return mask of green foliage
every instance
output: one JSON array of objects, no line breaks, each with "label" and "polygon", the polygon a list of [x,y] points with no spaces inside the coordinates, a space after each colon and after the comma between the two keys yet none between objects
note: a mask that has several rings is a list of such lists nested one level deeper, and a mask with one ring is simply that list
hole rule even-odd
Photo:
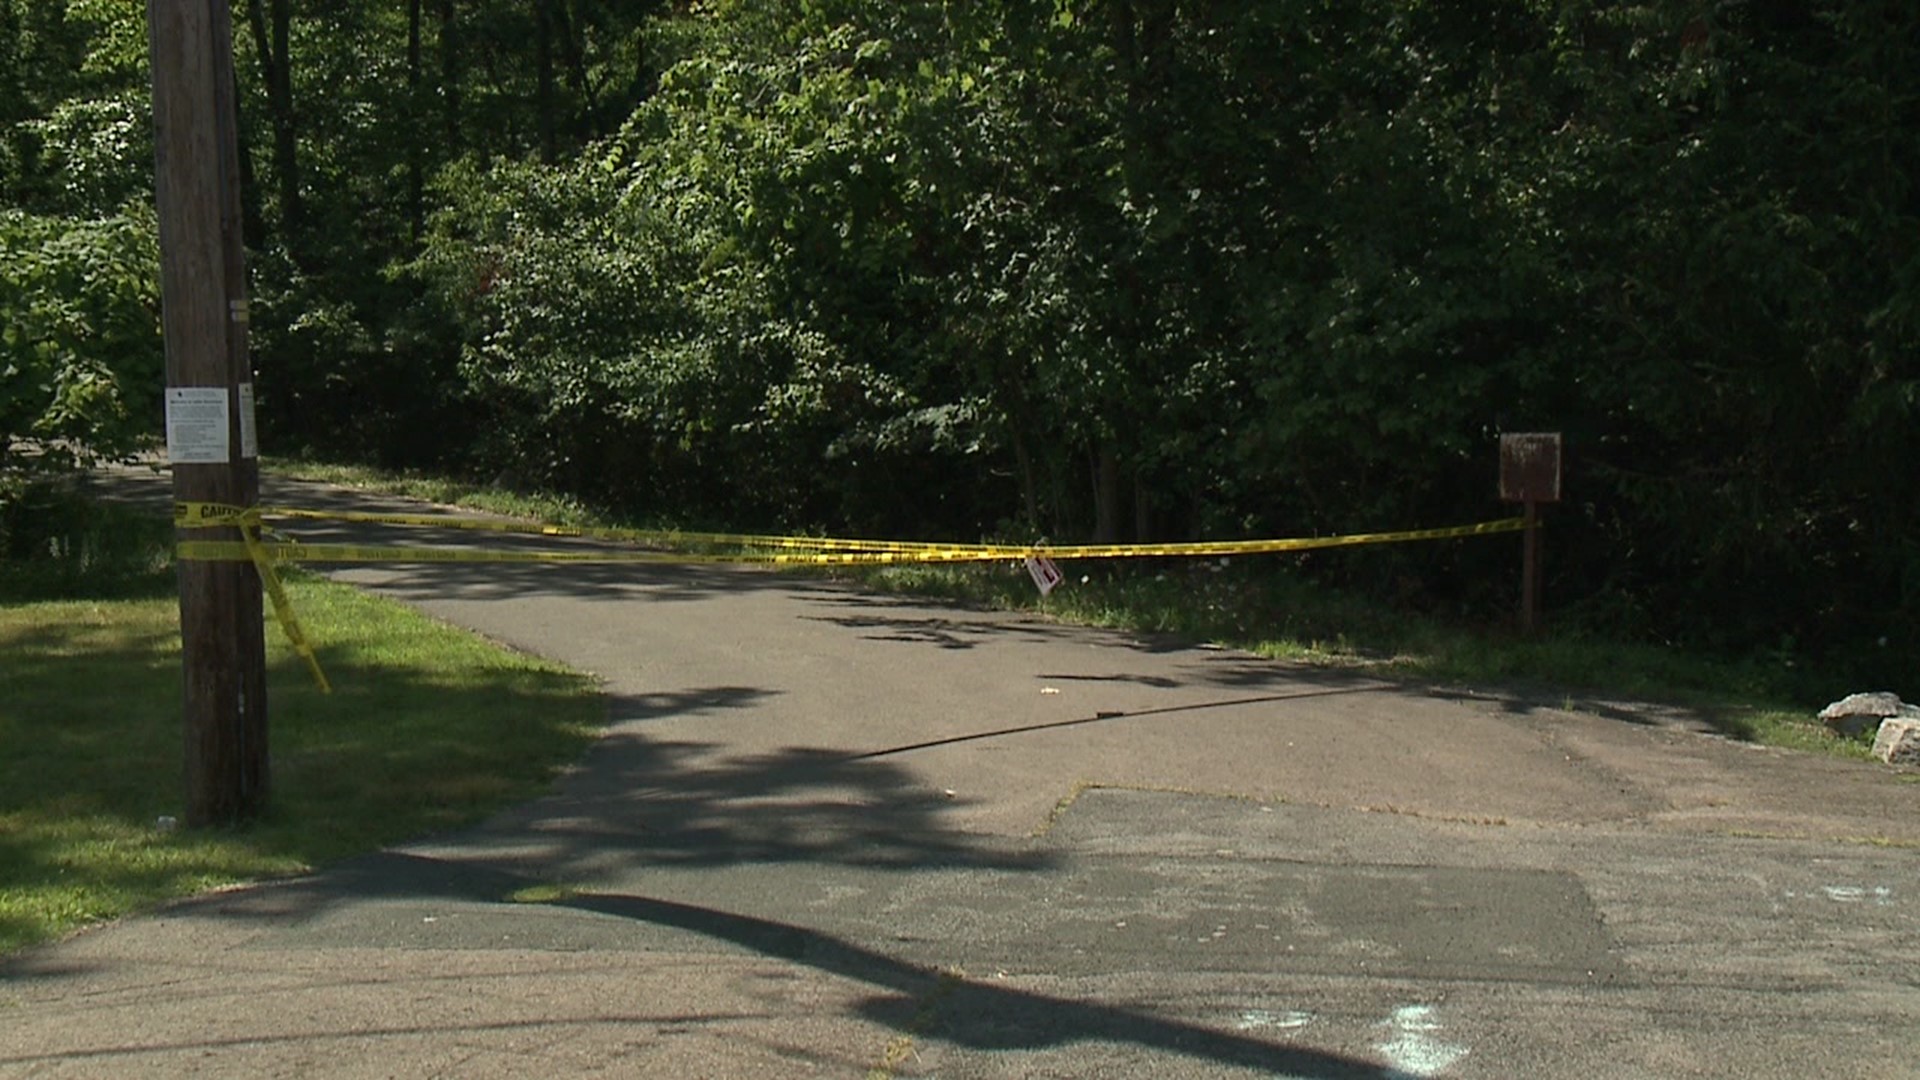
[{"label": "green foliage", "polygon": [[[494,0],[413,5],[246,0],[238,36],[262,407],[268,445],[511,477],[682,520],[949,535],[1178,538],[1408,527],[1492,516],[1494,439],[1504,430],[1565,430],[1570,503],[1553,511],[1550,597],[1583,629],[1734,650],[1845,655],[1896,675],[1920,652],[1920,471],[1909,468],[1920,419],[1920,151],[1907,135],[1920,94],[1920,10],[1859,0],[1765,7],[1672,0],[1283,0],[981,0],[731,0],[699,4]],[[136,21],[110,0],[0,1],[0,193],[42,217],[103,218],[139,190],[144,167]],[[1511,551],[1494,543],[1399,549],[1384,560],[1324,560],[1316,572],[1392,601],[1482,620],[1511,608]]]},{"label": "green foliage", "polygon": [[[416,257],[439,171],[486,170],[536,154],[553,160],[616,128],[653,83],[656,57],[648,21],[664,4],[569,0],[434,0],[416,5],[350,3],[310,5],[288,0],[245,0],[235,11],[243,129],[254,171],[248,190],[255,298],[253,342],[266,370],[258,384],[264,436],[277,449],[328,447],[335,453],[387,464],[473,464],[476,456],[440,436],[492,422],[459,381],[460,342],[445,322],[447,311],[413,276],[393,272]],[[283,16],[287,26],[286,55],[276,54],[274,28]],[[277,70],[285,70],[286,98],[270,90]]]},{"label": "green foliage", "polygon": [[[676,66],[620,135],[566,169],[497,165],[485,175],[457,167],[441,177],[448,208],[437,218],[417,269],[465,327],[464,371],[478,398],[501,414],[493,455],[548,479],[625,487],[590,492],[653,505],[794,521],[864,512],[854,493],[876,472],[923,452],[962,453],[964,403],[917,398],[911,337],[876,334],[868,319],[839,311],[862,283],[879,288],[898,276],[906,231],[895,220],[890,148],[866,136],[887,126],[868,112],[887,96],[851,72],[883,51],[838,27],[796,51],[748,55],[737,41]],[[804,274],[843,285],[806,296]],[[859,303],[866,315],[886,306],[877,294]]]},{"label": "green foliage", "polygon": [[156,230],[149,214],[138,210],[100,221],[48,218],[0,208],[0,384],[0,486],[30,475],[62,471],[132,451],[158,427],[158,397],[163,380],[164,356],[160,337]]},{"label": "green foliage", "polygon": [[[30,522],[48,481],[97,460],[128,454],[156,429],[163,363],[160,335],[156,227],[148,203],[152,157],[146,96],[144,19],[138,9],[106,0],[36,3],[0,0],[0,546],[61,544],[54,534]],[[81,563],[94,556],[85,543],[72,556]]]},{"label": "green foliage", "polygon": [[21,126],[41,145],[41,162],[48,171],[52,188],[45,194],[45,204],[67,214],[90,215],[109,213],[130,203],[150,203],[152,185],[151,104],[143,90],[67,100],[57,104],[46,118],[26,122]]},{"label": "green foliage", "polygon": [[[1886,468],[1910,451],[1915,418],[1912,157],[1890,127],[1913,95],[1912,17],[1847,2],[1792,20],[1738,9],[1708,17],[1683,4],[1224,4],[1197,11],[1166,3],[932,5],[742,2],[715,6],[620,134],[569,164],[457,173],[441,189],[449,207],[429,243],[435,295],[467,310],[464,369],[480,400],[521,402],[497,451],[566,484],[571,460],[602,485],[682,508],[910,529],[1153,536],[1387,527],[1490,515],[1493,441],[1502,430],[1567,430],[1574,503],[1556,515],[1556,590],[1592,628],[1793,651],[1888,633],[1910,650],[1916,562],[1913,471]],[[1475,612],[1506,606],[1507,552],[1488,546],[1403,552],[1345,576],[1405,600]],[[890,501],[902,471],[941,478],[909,508]]]},{"label": "green foliage", "polygon": [[145,190],[152,160],[147,116],[146,41],[144,13],[140,7],[115,0],[0,0],[0,205],[89,217],[109,215]]},{"label": "green foliage", "polygon": [[32,601],[141,597],[173,593],[177,585],[170,565],[174,533],[169,521],[152,514],[89,498],[64,482],[41,482],[0,499],[0,605]]}]

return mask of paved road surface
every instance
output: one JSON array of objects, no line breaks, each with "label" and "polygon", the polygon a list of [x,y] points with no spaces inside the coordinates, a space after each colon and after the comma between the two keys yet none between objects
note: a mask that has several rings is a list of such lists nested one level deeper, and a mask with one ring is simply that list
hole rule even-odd
[{"label": "paved road surface", "polygon": [[[699,568],[434,566],[355,569],[338,575],[505,642],[600,673],[612,701],[609,731],[555,794],[472,829],[360,859],[309,879],[220,894],[98,930],[0,964],[0,1076],[1300,1077],[1917,1077],[1920,1058],[1920,785],[1913,774],[1744,746],[1709,735],[1682,713],[1595,702],[1562,709],[1490,692],[1416,687],[997,613],[949,609],[761,571]],[[339,492],[280,482],[270,502],[342,505]]]}]

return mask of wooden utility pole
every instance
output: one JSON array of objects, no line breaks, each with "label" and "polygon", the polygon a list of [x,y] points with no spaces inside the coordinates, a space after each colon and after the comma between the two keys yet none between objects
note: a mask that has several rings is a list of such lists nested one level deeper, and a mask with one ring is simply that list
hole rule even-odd
[{"label": "wooden utility pole", "polygon": [[[258,504],[258,468],[253,421],[229,0],[148,0],[166,356],[168,449],[175,500],[250,507]],[[186,823],[191,826],[233,823],[255,816],[265,807],[269,789],[262,585],[250,562],[179,561],[178,567],[183,664]],[[241,539],[237,529],[195,530],[193,539]]]}]

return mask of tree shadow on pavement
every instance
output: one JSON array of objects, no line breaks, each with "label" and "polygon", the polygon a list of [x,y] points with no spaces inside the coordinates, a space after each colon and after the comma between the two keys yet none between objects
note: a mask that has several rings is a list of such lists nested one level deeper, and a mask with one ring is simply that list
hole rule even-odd
[{"label": "tree shadow on pavement", "polygon": [[1732,712],[1537,686],[1516,682],[1492,689],[1466,689],[1438,685],[1418,687],[1423,695],[1438,700],[1488,704],[1506,715],[1528,717],[1557,713],[1577,713],[1642,727],[1667,728],[1752,741],[1752,727],[1743,728]]},{"label": "tree shadow on pavement", "polygon": [[531,903],[522,899],[544,882],[479,862],[385,851],[347,862],[325,875],[243,895],[200,900],[228,915],[296,916],[333,903],[357,900],[433,899],[579,911],[692,934],[768,959],[788,962],[877,989],[856,1007],[863,1018],[915,1037],[979,1051],[1036,1051],[1082,1043],[1129,1045],[1167,1055],[1255,1069],[1303,1080],[1379,1080],[1380,1066],[1342,1054],[1272,1042],[1126,1006],[1076,1000],[972,979],[900,958],[806,926],[699,905],[618,892],[571,892]]},{"label": "tree shadow on pavement", "polygon": [[[827,580],[789,574],[759,566],[701,565],[686,563],[614,563],[532,564],[482,561],[471,563],[399,563],[344,567],[318,563],[309,565],[340,580],[377,586],[383,593],[405,601],[490,600],[556,596],[599,603],[686,603],[761,590],[792,592],[840,591],[850,587]],[[359,535],[340,542],[421,545],[419,536],[378,541]],[[491,550],[553,550],[553,544],[489,543]],[[424,546],[456,546],[428,542]]]},{"label": "tree shadow on pavement", "polygon": [[923,1038],[936,1038],[971,1050],[1037,1050],[1090,1041],[1128,1044],[1169,1054],[1258,1069],[1304,1080],[1378,1080],[1383,1071],[1376,1065],[1345,1055],[1265,1041],[1121,1006],[1072,1000],[1036,992],[988,984],[937,971],[804,927],[692,905],[629,895],[581,895],[558,902],[559,906],[676,928],[734,944],[756,954],[781,959],[889,991],[866,1001],[860,1009],[866,1018]]},{"label": "tree shadow on pavement", "polygon": [[1093,715],[1000,728],[888,747],[852,755],[848,761],[865,761],[934,748],[1037,732],[1206,711],[1373,692],[1375,688],[1363,686],[1307,690],[1142,709],[1099,711]]},{"label": "tree shadow on pavement", "polygon": [[949,617],[943,614],[925,613],[913,617],[873,614],[820,616],[804,615],[799,618],[863,632],[860,639],[868,641],[931,645],[950,650],[967,650],[983,644],[1038,643],[1056,639],[1066,633],[1086,633],[1078,628],[1063,628],[1036,621],[1011,619],[985,620],[978,618]]},{"label": "tree shadow on pavement", "polygon": [[565,881],[604,880],[649,867],[709,867],[800,863],[893,870],[958,867],[1043,871],[1050,864],[1046,855],[955,831],[943,819],[969,802],[931,787],[902,764],[849,756],[845,751],[802,747],[722,756],[714,743],[663,740],[618,730],[603,737],[577,772],[556,794],[513,809],[476,830],[446,839],[457,850],[509,860],[516,868]]}]

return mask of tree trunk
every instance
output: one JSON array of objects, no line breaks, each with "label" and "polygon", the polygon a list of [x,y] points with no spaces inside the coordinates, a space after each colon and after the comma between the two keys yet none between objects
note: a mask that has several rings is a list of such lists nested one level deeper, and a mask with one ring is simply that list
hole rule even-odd
[{"label": "tree trunk", "polygon": [[1026,523],[1030,529],[1038,529],[1040,525],[1040,514],[1035,465],[1030,445],[1023,429],[1023,423],[1016,417],[1009,420],[1010,437],[1016,460],[1016,468]]},{"label": "tree trunk", "polygon": [[1110,441],[1102,440],[1093,456],[1093,493],[1095,513],[1095,524],[1092,544],[1118,544],[1121,514],[1120,471],[1117,455]]},{"label": "tree trunk", "polygon": [[1133,541],[1137,543],[1147,543],[1152,541],[1155,536],[1152,517],[1152,492],[1141,473],[1136,473],[1133,486]]},{"label": "tree trunk", "polygon": [[412,245],[418,246],[423,229],[424,183],[421,139],[422,35],[422,0],[408,0],[407,80],[408,88],[406,111],[408,116],[406,157],[409,239]]},{"label": "tree trunk", "polygon": [[1037,470],[1029,434],[1035,430],[1031,406],[1019,375],[1015,373],[1002,374],[997,396],[1001,402],[1001,410],[1008,426],[1010,440],[1015,457],[1017,475],[1027,526],[1036,530],[1042,528]]},{"label": "tree trunk", "polygon": [[542,161],[550,165],[559,158],[554,113],[556,109],[553,56],[551,0],[532,0],[536,26],[535,39],[537,78],[536,95],[536,119],[539,144]]},{"label": "tree trunk", "polygon": [[248,19],[266,84],[270,122],[273,129],[273,162],[283,238],[290,256],[298,263],[304,220],[299,173],[296,119],[294,113],[289,62],[290,0],[249,0]]},{"label": "tree trunk", "polygon": [[577,98],[577,112],[574,135],[589,138],[604,134],[597,126],[596,94],[587,74],[582,34],[578,28],[578,20],[569,16],[567,0],[558,0],[552,9],[558,41],[567,70],[568,82]]},{"label": "tree trunk", "polygon": [[274,118],[276,171],[279,177],[284,224],[290,248],[303,231],[305,214],[301,190],[297,143],[297,123],[294,108],[290,64],[290,0],[271,0],[275,83],[270,88],[270,104]]},{"label": "tree trunk", "polygon": [[448,156],[456,155],[461,151],[459,38],[453,0],[438,0],[440,74],[444,132]]},{"label": "tree trunk", "polygon": [[10,131],[12,124],[31,115],[22,68],[21,46],[22,32],[19,16],[14,6],[14,0],[0,0],[0,124],[5,124]]},{"label": "tree trunk", "polygon": [[249,250],[257,250],[265,244],[266,228],[257,174],[252,157],[251,134],[247,119],[239,104],[246,99],[240,90],[237,69],[233,74],[233,91],[236,113],[236,129],[243,245]]},{"label": "tree trunk", "polygon": [[[480,137],[476,140],[478,157],[483,165],[489,162],[495,146],[505,146],[511,154],[517,154],[522,144],[522,130],[518,111],[502,109],[497,122],[504,126],[491,143],[486,137],[487,130],[483,127]],[[497,103],[505,96],[495,51],[488,47],[480,50],[480,60],[487,86],[491,88],[491,96],[482,98]]]}]

